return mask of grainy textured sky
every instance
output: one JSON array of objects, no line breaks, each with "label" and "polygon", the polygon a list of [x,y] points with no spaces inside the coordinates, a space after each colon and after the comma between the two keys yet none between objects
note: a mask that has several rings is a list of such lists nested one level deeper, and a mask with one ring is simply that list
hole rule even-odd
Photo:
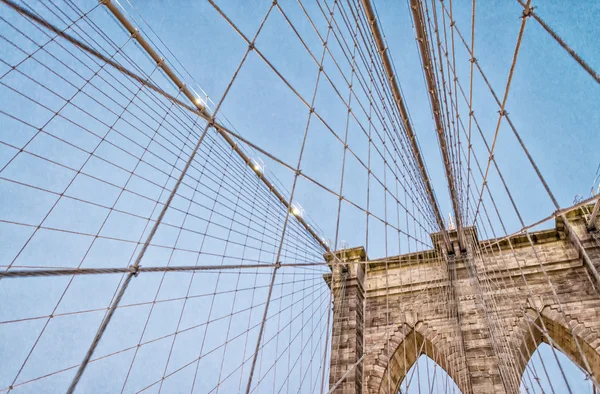
[{"label": "grainy textured sky", "polygon": [[[597,85],[538,24],[530,19],[526,28],[506,108],[526,145],[562,206],[569,206],[577,194],[588,197],[600,156],[599,110],[600,90]],[[190,72],[203,89],[215,98],[220,97],[245,47],[208,5],[202,2],[185,2],[167,7],[159,1],[133,3]],[[450,214],[451,207],[408,5],[407,1],[375,1],[377,10],[397,74],[442,211]],[[291,161],[297,156],[300,135],[293,132],[295,124],[289,112],[305,110],[287,100],[281,101],[279,83],[268,77],[264,65],[251,61],[222,110],[237,128],[259,145]],[[503,95],[516,44],[522,9],[518,2],[480,1],[476,5],[475,56],[499,96]],[[495,156],[526,224],[547,216],[554,208],[504,120],[499,132]],[[600,32],[596,19],[600,12],[599,3],[592,1],[569,2],[546,1],[536,4],[536,11],[595,69],[600,69],[600,57],[597,38]],[[281,17],[274,17],[267,24],[257,43],[303,94],[309,96],[314,85],[315,71]],[[319,149],[334,144],[322,133],[311,134],[304,169],[325,182],[336,179],[340,151]],[[476,71],[473,84],[473,108],[486,138],[491,141],[498,118],[498,108],[482,79]],[[227,2],[219,5],[248,36],[252,34],[268,7],[267,1]],[[297,198],[320,227],[331,237],[335,219],[330,209],[308,190],[299,189]],[[489,182],[509,232],[519,229],[520,225],[497,177],[493,173]],[[471,1],[453,1],[456,25],[470,44]],[[458,76],[465,90],[469,85],[469,55],[456,35],[455,52]],[[353,245],[364,244],[362,231],[352,231],[361,224],[354,216],[340,237]],[[589,386],[575,366],[567,365],[568,376],[572,377],[575,392],[583,392]],[[332,103],[317,100],[317,104],[337,125],[344,113]],[[473,146],[482,166],[488,161],[480,138],[474,138]],[[547,361],[553,358],[548,346],[538,349]],[[462,97],[459,103],[464,122],[469,117]],[[373,255],[384,254],[376,242],[371,246]],[[558,373],[556,362],[548,362],[553,377]],[[298,12],[297,7],[284,1],[281,6]],[[307,38],[311,38],[309,27],[301,23]],[[290,178],[281,174],[280,178],[287,186]],[[496,219],[492,218],[496,231],[500,227]],[[567,357],[562,357],[562,364],[569,364]],[[324,91],[324,97],[330,97],[332,92]],[[564,386],[556,392],[567,391]]]},{"label": "grainy textured sky", "polygon": [[[588,196],[600,159],[599,85],[532,19],[527,24],[506,106],[507,111],[562,208],[571,205],[576,195]],[[82,199],[99,201],[114,193],[84,183],[81,176],[71,187],[75,175],[48,169],[47,163],[36,167],[32,158],[18,153],[32,131],[3,116],[8,126],[1,130],[2,192],[8,197],[1,208],[3,239],[0,243],[7,251],[2,264],[77,266],[76,259],[85,263],[83,266],[126,266],[123,256],[132,254],[127,245],[118,245],[109,240],[65,239],[38,228],[22,254],[17,246],[32,234],[8,221],[26,222],[35,228],[51,204],[40,192],[9,184],[8,179],[62,193],[65,187]],[[321,122],[313,122],[307,127],[308,109],[254,51],[250,53],[221,107],[221,116],[225,116],[242,136],[295,167],[307,129],[301,171],[337,193],[344,149]],[[219,102],[248,46],[207,1],[124,1],[124,6],[172,64],[198,92],[201,88],[214,102]],[[452,211],[407,1],[375,1],[396,72],[443,216]],[[3,324],[3,338],[11,338],[0,345],[1,388],[9,386],[39,333],[42,340],[16,383],[78,363],[102,317],[103,310],[63,320],[33,319],[29,323]],[[399,238],[388,244],[385,227],[372,220],[367,237],[364,212],[343,204],[337,229],[338,198],[300,177],[293,199],[305,208],[305,216],[323,237],[334,240],[338,230],[337,245],[366,246],[372,258],[423,248],[425,245]],[[28,281],[26,286],[0,281],[0,299],[12,300],[14,307],[1,311],[2,321],[49,315],[57,302],[62,302],[58,312],[105,308],[120,278],[79,279],[71,286],[66,279]],[[504,94],[523,10],[516,1],[477,1],[475,22],[475,56],[499,97]],[[298,93],[309,101],[314,93],[318,69],[280,12],[272,12],[255,45]],[[526,225],[551,214],[555,209],[505,121],[499,129],[495,157]],[[600,69],[600,4],[596,1],[540,1],[535,10],[596,70]],[[178,329],[172,323],[182,318],[184,306],[164,303],[151,312],[145,307],[117,313],[110,337],[103,342],[101,354],[129,345],[145,321],[149,327],[139,339],[155,338]],[[329,84],[320,82],[313,106],[330,128],[342,134],[348,129],[348,144],[365,163],[369,154],[368,142],[355,123],[346,126],[347,110]],[[381,217],[396,212],[384,203],[383,194],[376,186],[367,201],[367,173],[356,158],[347,157],[343,195]],[[272,3],[267,1],[223,1],[217,4],[243,34],[252,38]],[[58,207],[45,224],[93,234],[104,213],[89,207]],[[125,391],[139,390],[165,373],[148,359],[168,357],[170,343],[144,346]],[[473,109],[485,138],[490,142],[496,130],[498,108],[479,74],[473,78]],[[279,312],[290,306],[290,315],[266,327],[266,333],[277,335],[281,322],[292,318],[292,309],[303,324],[297,324],[303,334],[310,316],[326,310],[326,303],[317,304],[307,311],[291,307],[304,298],[295,295],[283,301],[285,280],[297,281],[296,273],[280,274],[274,295]],[[33,84],[12,72],[4,80],[0,97],[2,112],[36,123],[45,118],[43,111],[20,103],[8,86],[19,86],[25,90]],[[163,298],[182,296],[182,282],[189,276],[173,274],[162,288],[156,276],[136,278],[124,301],[133,304],[148,300],[141,294],[150,289]],[[224,360],[238,358],[242,345],[237,343],[202,359],[198,393],[214,388]],[[312,52],[319,55],[323,47],[297,1],[279,1]],[[492,171],[488,181],[508,233],[522,228],[497,175]],[[210,292],[234,290],[244,285],[264,288],[256,292],[257,300],[266,296],[267,277],[258,282],[232,279],[219,282],[215,274],[203,274],[193,290],[204,291],[202,284],[211,283]],[[292,329],[277,338],[277,346],[292,345],[285,355],[286,366],[278,358],[277,349],[266,348],[260,359],[269,365],[289,368],[307,337],[293,341]],[[254,298],[221,295],[211,304],[200,301],[191,309],[205,312],[214,307],[218,316],[256,303]],[[28,149],[74,168],[85,160],[35,137]],[[60,392],[71,381],[73,370],[21,386],[16,392]],[[261,322],[261,308],[240,317],[239,322],[212,324],[213,345],[229,340],[229,327],[244,329],[251,322]],[[102,375],[103,368],[90,369],[81,390],[113,392],[121,389],[121,380]],[[145,223],[115,219],[103,231],[120,240],[146,235]],[[266,162],[268,175],[289,192],[294,187],[294,173],[261,154],[252,153]],[[457,78],[469,94],[469,56],[458,37],[454,37]],[[458,28],[470,45],[471,1],[453,1],[453,12]],[[93,144],[65,122],[48,126],[48,134],[56,133],[88,150]],[[101,7],[89,14],[123,44],[126,36]],[[566,356],[560,356],[575,394],[590,386]],[[63,92],[63,83],[29,61],[21,69],[46,79],[51,90]],[[275,386],[289,389],[304,378],[299,375],[282,382],[270,371],[263,373],[273,381],[259,392],[277,392]],[[3,75],[21,55],[5,43],[0,48],[3,63],[0,70]],[[119,371],[134,365],[129,353],[107,359],[104,365]],[[317,257],[297,254],[303,239],[283,253],[283,261],[311,261]],[[420,215],[423,227],[405,225],[409,234],[426,243],[430,227]],[[185,369],[174,383],[167,386],[171,391],[190,390],[179,383],[193,379],[194,369]],[[325,287],[318,271],[309,285],[300,286],[302,297]],[[552,377],[560,375],[548,346],[539,347]],[[478,135],[473,140],[473,150],[485,169],[488,156]],[[490,218],[494,231],[479,229],[479,237],[504,236],[498,218]],[[169,262],[160,250],[152,250],[144,261],[145,266]],[[248,369],[231,379],[223,390],[234,391],[243,386]],[[178,341],[174,358],[182,356],[200,334]],[[334,71],[333,58],[343,55],[333,46],[322,67]],[[138,200],[117,201],[136,212],[145,208]],[[419,361],[421,387],[428,383],[424,373],[433,364]],[[311,382],[318,382],[319,362],[310,363]],[[459,96],[459,111],[464,122],[468,119],[468,108]],[[316,3],[302,3],[313,17],[319,15]],[[39,101],[50,100],[48,92],[32,89]],[[77,1],[82,10],[91,10],[95,1]],[[87,169],[113,177],[119,174],[100,168]],[[257,329],[245,337],[246,343],[256,343]],[[329,74],[337,86],[344,86],[340,74]],[[317,24],[321,35],[327,31],[322,15]],[[9,21],[18,19],[5,8],[0,10]],[[373,172],[382,175],[382,163],[372,163]],[[35,47],[21,37],[19,42],[31,52]],[[272,250],[257,260],[264,261],[274,258]],[[317,384],[301,386],[302,392],[310,392]],[[206,315],[185,316],[199,323]],[[216,241],[205,246],[216,251],[221,247]],[[108,116],[105,110],[88,103],[97,112]],[[312,362],[307,352],[299,364]],[[32,28],[21,20],[16,25],[23,29]],[[202,160],[215,160],[209,151]],[[256,195],[246,198],[255,207]],[[145,185],[139,189],[149,193],[152,187]],[[327,299],[313,294],[316,303]],[[156,237],[169,240],[169,235],[161,233]],[[221,182],[228,170],[220,169]],[[60,294],[68,288],[63,302]]]}]

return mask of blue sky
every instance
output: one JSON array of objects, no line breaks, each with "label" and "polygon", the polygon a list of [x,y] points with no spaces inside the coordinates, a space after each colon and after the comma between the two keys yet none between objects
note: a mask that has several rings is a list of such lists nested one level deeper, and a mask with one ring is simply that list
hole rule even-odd
[{"label": "blue sky", "polygon": [[[597,166],[596,148],[599,144],[596,126],[599,120],[595,105],[599,95],[594,82],[537,23],[528,23],[506,108],[529,150],[562,206],[570,206],[576,194],[588,196]],[[161,3],[149,1],[135,6],[186,68],[192,71],[194,79],[214,99],[221,96],[246,48],[243,42],[215,12],[209,4],[202,2],[184,2],[188,17],[183,17],[178,7],[165,11]],[[303,106],[267,68],[263,62],[250,56],[222,110],[231,121],[251,141],[291,163],[295,164],[306,119],[293,113],[304,111]],[[408,8],[405,3],[380,1],[376,3],[406,101],[442,211],[447,214],[451,209],[427,96]],[[508,2],[501,7],[494,3],[483,3],[477,6],[476,35],[476,57],[498,95],[503,95],[519,28],[521,9],[517,2]],[[554,209],[507,125],[504,121],[500,129],[495,156],[526,224],[549,215]],[[314,65],[281,16],[274,13],[258,39],[257,46],[274,65],[285,72],[285,76],[303,97],[310,98],[316,76]],[[600,62],[593,43],[599,31],[593,22],[595,2],[578,2],[574,4],[547,2],[538,7],[538,13],[595,69]],[[309,138],[303,170],[329,186],[339,182],[339,169],[328,165],[339,162],[341,151],[327,134],[318,131]],[[474,81],[474,110],[486,138],[491,142],[498,116],[496,104],[476,71]],[[270,3],[249,1],[242,4],[226,2],[220,5],[244,33],[251,36],[264,16]],[[516,230],[520,227],[496,175],[491,170],[490,185],[509,229]],[[296,26],[315,54],[319,54],[317,40],[306,20],[299,17],[297,4],[284,2],[281,7],[290,13]],[[325,105],[319,103],[333,93],[325,86],[317,99],[317,105],[335,129],[344,129],[338,101],[331,100]],[[324,199],[318,198],[313,202],[314,193],[300,188],[298,198],[311,216],[324,218]],[[456,59],[460,82],[468,90],[469,72],[469,55],[456,37]],[[468,4],[454,4],[457,26],[469,41],[471,8]],[[476,135],[473,148],[484,167],[487,158],[480,138]],[[273,164],[269,168],[288,186],[291,178]],[[351,244],[361,243],[349,234],[345,236]],[[458,108],[466,109],[461,97]],[[360,171],[352,176],[362,181]],[[360,145],[357,139],[355,148],[360,155]],[[314,4],[306,4],[307,9],[314,9]],[[325,232],[331,237],[332,231],[328,227]],[[468,113],[462,116],[466,123]]]},{"label": "blue sky", "polygon": [[[37,55],[40,62],[26,61],[20,70],[47,84],[52,94],[21,75],[8,69],[25,56],[5,42],[0,46],[4,129],[0,133],[1,194],[7,196],[0,213],[5,265],[87,267],[126,266],[149,231],[147,217],[155,218],[175,179],[193,145],[191,135],[201,133],[203,127],[173,108],[161,112],[174,133],[186,130],[173,145],[157,146],[146,137],[123,139],[110,127],[67,106],[63,111],[55,94],[75,96],[74,102],[129,136],[138,128],[168,130],[156,119],[141,127],[137,116],[146,119],[145,105],[152,106],[149,96],[120,96],[132,83],[116,89],[104,80],[91,79],[116,102],[100,98],[112,111],[130,101],[139,105],[118,116],[77,92],[81,80],[64,70],[63,75],[75,82],[71,87],[42,66],[61,67],[44,52]],[[330,84],[321,77],[313,105],[324,123],[312,118],[307,129],[308,109],[297,96],[311,102],[319,70],[280,12],[273,9],[255,45],[298,93],[294,94],[254,51],[249,54],[221,108],[219,118],[252,142],[295,168],[306,131],[306,142],[300,168],[307,175],[342,196],[405,232],[401,236],[372,217],[367,238],[365,213],[345,201],[341,206],[337,245],[366,246],[370,258],[424,249],[429,244],[430,214],[419,212],[421,200],[401,191],[397,196],[408,209],[400,209],[373,179],[367,189],[368,173],[361,164],[369,161],[369,142],[360,126],[367,124],[367,115],[354,105],[354,120]],[[587,197],[598,166],[600,140],[597,84],[532,20],[528,21],[506,109],[562,207],[570,206],[576,194]],[[171,227],[162,225],[142,265],[189,264],[222,264],[253,260],[272,263],[285,213],[268,211],[278,203],[239,160],[228,157],[227,148],[211,130],[191,173],[164,219]],[[192,319],[183,323],[191,326],[216,315],[188,316],[182,299],[156,304],[151,301],[184,297],[189,282],[188,294],[203,294],[206,283],[222,294],[211,302],[199,296],[194,309],[224,314],[242,311],[211,326],[214,345],[224,341],[223,332],[251,330],[238,343],[201,359],[208,377],[199,390],[210,390],[218,379],[218,363],[241,356],[230,349],[255,345],[258,330],[247,328],[260,321],[269,276],[246,277],[237,272],[224,280],[216,273],[197,274],[139,275],[128,289],[124,304],[148,303],[117,314],[99,354],[178,330],[165,322]],[[1,280],[0,297],[15,301],[16,305],[1,312],[2,321],[97,309],[82,316],[70,315],[59,323],[49,318],[4,325],[2,354],[15,354],[18,362],[5,365],[1,387],[8,387],[39,333],[43,341],[16,382],[23,381],[78,363],[122,277],[109,275],[99,278],[27,279],[27,285]],[[151,1],[124,2],[123,6],[188,85],[219,103],[248,46],[207,1]],[[263,374],[273,386],[298,384],[309,369],[311,383],[300,387],[309,393],[318,382],[319,362],[304,370],[291,359],[306,344],[312,350],[298,359],[311,364],[324,340],[309,341],[301,328],[309,324],[320,333],[327,304],[320,270],[301,283],[303,271],[282,269],[276,281],[273,310],[287,315],[269,322],[265,335],[277,338],[262,351],[260,363],[280,366],[279,351],[296,374],[285,383],[271,369]],[[375,3],[414,128],[443,216],[452,211],[407,2],[381,1]],[[522,8],[515,2],[478,2],[477,6],[475,55],[498,95],[502,96],[515,46]],[[501,124],[495,156],[526,225],[547,216],[555,210],[505,122]],[[593,1],[572,2],[546,1],[535,9],[593,68],[600,69],[597,41],[600,28],[595,22],[600,5]],[[339,198],[299,176],[293,200],[305,208],[305,217],[324,238],[335,241]],[[152,73],[154,82],[175,96],[178,92],[159,73],[153,74],[154,66],[100,6],[89,15],[140,67],[139,72]],[[244,34],[252,38],[271,5],[269,1],[218,2],[223,11]],[[292,218],[291,233],[283,241],[282,260],[292,262],[318,261],[321,251]],[[492,140],[499,110],[477,72],[473,84],[475,113],[487,140]],[[164,372],[150,367],[152,356],[167,357],[171,343],[158,341],[142,348],[128,389],[138,389]],[[318,61],[324,46],[297,2],[278,2]],[[323,67],[346,101],[350,93],[342,78],[352,75],[347,62],[338,72],[335,62],[343,58],[342,49],[331,38]],[[240,143],[250,154],[266,163],[266,173],[289,198],[295,173]],[[492,170],[488,181],[508,232],[521,228],[496,174]],[[22,386],[19,392],[68,385],[74,371],[70,371]],[[456,24],[466,38],[470,37],[471,3],[454,1]],[[458,79],[468,89],[470,57],[457,37],[456,56]],[[0,14],[39,42],[47,41],[41,33],[3,7]],[[393,190],[394,178],[372,151],[370,169]],[[303,3],[322,37],[327,34],[326,22],[315,2]],[[89,388],[102,383],[112,392],[97,362],[82,385]],[[132,350],[105,360],[115,371],[131,364]],[[187,359],[186,348],[198,345],[184,335],[175,335],[179,358]],[[80,64],[50,44],[52,51],[77,70],[86,73],[87,58]],[[484,167],[488,156],[474,128],[473,149]],[[341,179],[344,148],[331,131],[346,139],[355,156],[347,153],[343,185]],[[43,110],[9,89],[20,88],[49,107]],[[211,234],[213,238],[195,250],[200,238],[198,233],[177,231],[177,226]],[[236,391],[247,374],[248,361],[239,361],[247,368],[227,382]],[[66,120],[74,121],[105,136],[110,145]],[[244,287],[261,287],[238,297],[224,292]],[[57,24],[61,22],[39,3],[32,7]],[[214,203],[225,196],[236,207],[232,212]],[[29,52],[36,47],[23,36],[14,39]],[[284,334],[276,335],[286,319],[298,318]],[[462,120],[469,119],[463,98],[458,99]],[[88,11],[97,3],[83,0],[75,4]],[[503,235],[497,217],[490,218],[497,236]],[[154,156],[147,158],[141,146],[147,141]],[[109,168],[99,157],[120,165],[124,170]],[[152,197],[146,200],[133,193],[120,193],[121,188]],[[77,231],[88,235],[62,233],[47,228]],[[37,126],[32,128],[10,118],[8,114]],[[94,180],[91,176],[112,181],[113,186]],[[198,185],[215,188],[198,194]],[[4,24],[8,37],[19,35]],[[139,328],[146,320],[148,327],[140,337]],[[69,148],[52,136],[74,143]],[[52,111],[62,111],[65,117],[51,117]],[[182,370],[190,381],[194,369]],[[67,346],[73,337],[80,338],[75,346]],[[152,97],[163,106],[167,101]]]}]

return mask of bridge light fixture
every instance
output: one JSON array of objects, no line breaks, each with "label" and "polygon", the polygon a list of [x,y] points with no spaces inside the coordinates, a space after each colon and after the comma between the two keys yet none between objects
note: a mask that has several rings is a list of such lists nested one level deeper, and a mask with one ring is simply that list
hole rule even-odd
[{"label": "bridge light fixture", "polygon": [[291,213],[295,216],[301,219],[304,213],[304,210],[300,204],[296,202],[293,202],[290,208]]},{"label": "bridge light fixture", "polygon": [[[193,86],[189,86],[189,90],[192,92],[194,104],[198,106],[207,107],[208,99],[208,96],[205,97],[207,98],[205,101],[202,97],[202,94],[198,93],[194,88]],[[201,93],[205,93],[199,86],[197,87],[203,92]]]},{"label": "bridge light fixture", "polygon": [[251,166],[254,171],[259,175],[260,175],[264,174],[265,166],[264,162],[259,158],[256,159],[252,158],[251,157],[250,162]]}]

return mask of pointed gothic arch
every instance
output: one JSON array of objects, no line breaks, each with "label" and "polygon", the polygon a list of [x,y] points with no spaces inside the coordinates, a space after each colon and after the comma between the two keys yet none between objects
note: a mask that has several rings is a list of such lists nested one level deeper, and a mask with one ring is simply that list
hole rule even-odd
[{"label": "pointed gothic arch", "polygon": [[[539,314],[536,310],[530,308],[522,319],[517,330],[513,334],[517,339],[521,359],[519,363],[519,374],[523,379],[526,367],[540,344],[544,343],[553,346],[584,371],[588,371],[593,380],[600,383],[600,353],[591,345],[600,342],[600,337],[596,331],[588,327],[584,323],[561,312],[556,307],[544,306]],[[547,336],[543,334],[544,326],[547,332]]]},{"label": "pointed gothic arch", "polygon": [[461,385],[460,370],[448,360],[454,359],[450,356],[453,351],[449,343],[440,335],[423,323],[418,321],[413,328],[406,323],[397,329],[390,337],[390,349],[394,349],[390,357],[387,353],[386,346],[379,350],[376,359],[377,364],[381,366],[377,371],[368,377],[368,387],[375,389],[376,394],[393,394],[398,393],[402,383],[421,355],[425,355],[435,362],[452,380],[462,392],[466,392]]}]

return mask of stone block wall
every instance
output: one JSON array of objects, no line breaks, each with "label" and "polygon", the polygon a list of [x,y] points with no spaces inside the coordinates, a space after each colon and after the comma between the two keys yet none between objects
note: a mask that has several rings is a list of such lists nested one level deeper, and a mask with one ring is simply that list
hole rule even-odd
[{"label": "stone block wall", "polygon": [[[447,254],[442,247],[440,234],[431,235],[436,249],[369,261],[361,248],[348,249],[337,254],[347,265],[332,265],[334,304],[330,383],[336,394],[397,393],[400,385],[413,364],[421,354],[426,354],[441,366],[464,393],[517,393],[528,361],[539,344],[544,341],[565,353],[596,380],[600,381],[600,297],[592,269],[600,270],[600,239],[595,228],[587,226],[585,210],[576,210],[566,215],[568,226],[559,216],[553,229],[503,239],[479,241],[473,228],[465,228],[466,248],[455,248],[457,253]],[[452,243],[457,241],[456,231],[450,234]],[[577,247],[576,236],[582,247]]]}]

